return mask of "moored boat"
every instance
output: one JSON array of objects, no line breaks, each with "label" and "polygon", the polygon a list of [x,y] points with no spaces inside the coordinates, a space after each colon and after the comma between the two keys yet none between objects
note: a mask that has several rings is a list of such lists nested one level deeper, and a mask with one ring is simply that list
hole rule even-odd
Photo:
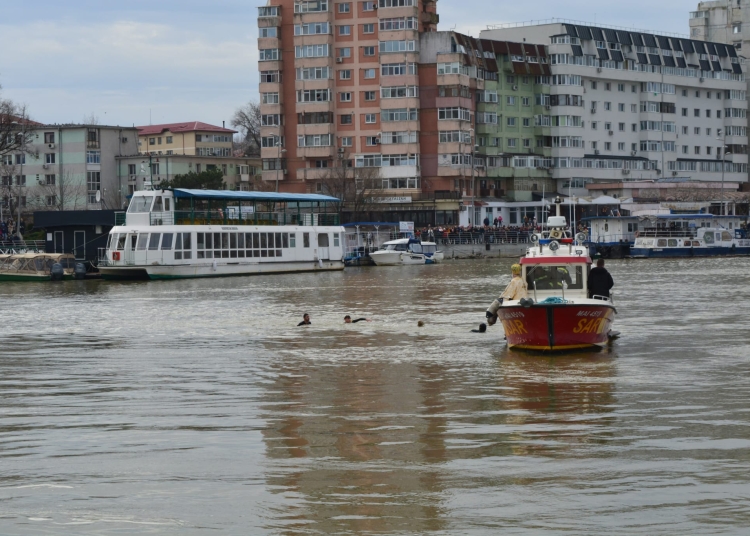
[{"label": "moored boat", "polygon": [[437,244],[433,242],[423,242],[414,238],[404,238],[385,242],[381,250],[370,252],[370,257],[376,265],[415,265],[433,264],[441,262],[444,258],[443,252],[438,250]]},{"label": "moored boat", "polygon": [[72,254],[50,253],[20,253],[0,255],[0,281],[49,281],[53,279],[53,266],[60,265],[61,272],[55,274],[56,278],[67,279],[73,279],[75,264],[75,259]]},{"label": "moored boat", "polygon": [[540,351],[561,351],[601,347],[607,345],[612,334],[611,328],[616,311],[611,296],[589,296],[588,279],[591,263],[587,248],[583,243],[587,237],[582,233],[573,237],[567,227],[566,220],[560,213],[560,199],[556,198],[557,216],[549,217],[548,228],[540,235],[532,235],[533,244],[520,261],[522,278],[527,283],[529,297],[516,300],[495,300],[487,312],[490,323],[498,320],[502,323],[509,348]]},{"label": "moored boat", "polygon": [[743,229],[729,230],[725,228],[708,227],[699,229],[692,228],[675,231],[663,229],[639,232],[630,253],[632,258],[691,257],[744,255],[750,255],[750,242]]},{"label": "moored boat", "polygon": [[98,267],[104,279],[169,279],[315,271],[343,270],[343,229],[337,225],[339,215],[319,212],[321,205],[339,202],[336,198],[314,194],[284,194],[268,192],[245,192],[214,190],[176,189],[134,192],[123,222],[112,228],[106,249],[100,251]]}]

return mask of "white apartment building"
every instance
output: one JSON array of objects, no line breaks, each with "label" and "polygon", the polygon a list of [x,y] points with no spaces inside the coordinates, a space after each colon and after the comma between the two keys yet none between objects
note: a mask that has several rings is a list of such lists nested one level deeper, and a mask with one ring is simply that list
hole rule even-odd
[{"label": "white apartment building", "polygon": [[536,123],[548,127],[554,168],[552,173],[562,194],[587,195],[586,184],[630,180],[655,180],[664,177],[677,177],[712,182],[747,182],[747,90],[742,62],[733,47],[669,35],[658,35],[618,28],[577,25],[556,21],[532,25],[521,24],[492,26],[481,33],[481,38],[543,44],[548,46],[552,75],[538,80],[550,86],[549,96],[538,95],[536,100],[545,99],[545,113],[535,118]]}]

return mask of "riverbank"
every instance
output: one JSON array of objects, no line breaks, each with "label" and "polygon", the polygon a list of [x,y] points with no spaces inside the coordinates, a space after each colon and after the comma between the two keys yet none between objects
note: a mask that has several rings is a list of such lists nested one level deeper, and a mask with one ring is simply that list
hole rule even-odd
[{"label": "riverbank", "polygon": [[525,254],[528,244],[491,244],[488,250],[485,244],[462,244],[460,245],[452,244],[440,246],[443,252],[446,260],[457,259],[471,259],[513,257],[519,257]]}]

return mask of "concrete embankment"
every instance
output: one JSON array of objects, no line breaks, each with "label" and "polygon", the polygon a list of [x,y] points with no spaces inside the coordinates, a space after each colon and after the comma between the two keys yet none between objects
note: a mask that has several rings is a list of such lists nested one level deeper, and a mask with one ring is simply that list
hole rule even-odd
[{"label": "concrete embankment", "polygon": [[455,259],[466,259],[496,257],[519,257],[525,254],[528,244],[490,244],[490,250],[486,249],[485,244],[462,244],[460,245],[452,244],[440,246],[444,254],[446,260]]}]

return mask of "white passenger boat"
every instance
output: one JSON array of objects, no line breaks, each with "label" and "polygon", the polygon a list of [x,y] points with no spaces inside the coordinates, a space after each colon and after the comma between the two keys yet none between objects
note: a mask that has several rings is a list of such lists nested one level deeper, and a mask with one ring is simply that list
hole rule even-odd
[{"label": "white passenger boat", "polygon": [[696,257],[707,256],[719,256],[750,255],[750,240],[743,229],[730,230],[725,228],[706,227],[697,229],[693,228],[676,231],[664,229],[659,229],[639,232],[634,245],[630,250],[632,258]]},{"label": "white passenger boat", "polygon": [[107,248],[100,251],[98,267],[104,279],[166,279],[315,271],[342,270],[344,266],[343,228],[338,225],[338,214],[319,212],[339,200],[325,195],[209,190],[174,189],[135,192],[126,213],[118,215],[117,225],[110,231]]},{"label": "white passenger boat", "polygon": [[437,244],[433,242],[423,242],[417,239],[411,238],[405,238],[384,242],[383,249],[369,253],[370,257],[376,265],[398,265],[421,264],[432,264],[440,262],[444,259],[444,253],[437,249]]}]

